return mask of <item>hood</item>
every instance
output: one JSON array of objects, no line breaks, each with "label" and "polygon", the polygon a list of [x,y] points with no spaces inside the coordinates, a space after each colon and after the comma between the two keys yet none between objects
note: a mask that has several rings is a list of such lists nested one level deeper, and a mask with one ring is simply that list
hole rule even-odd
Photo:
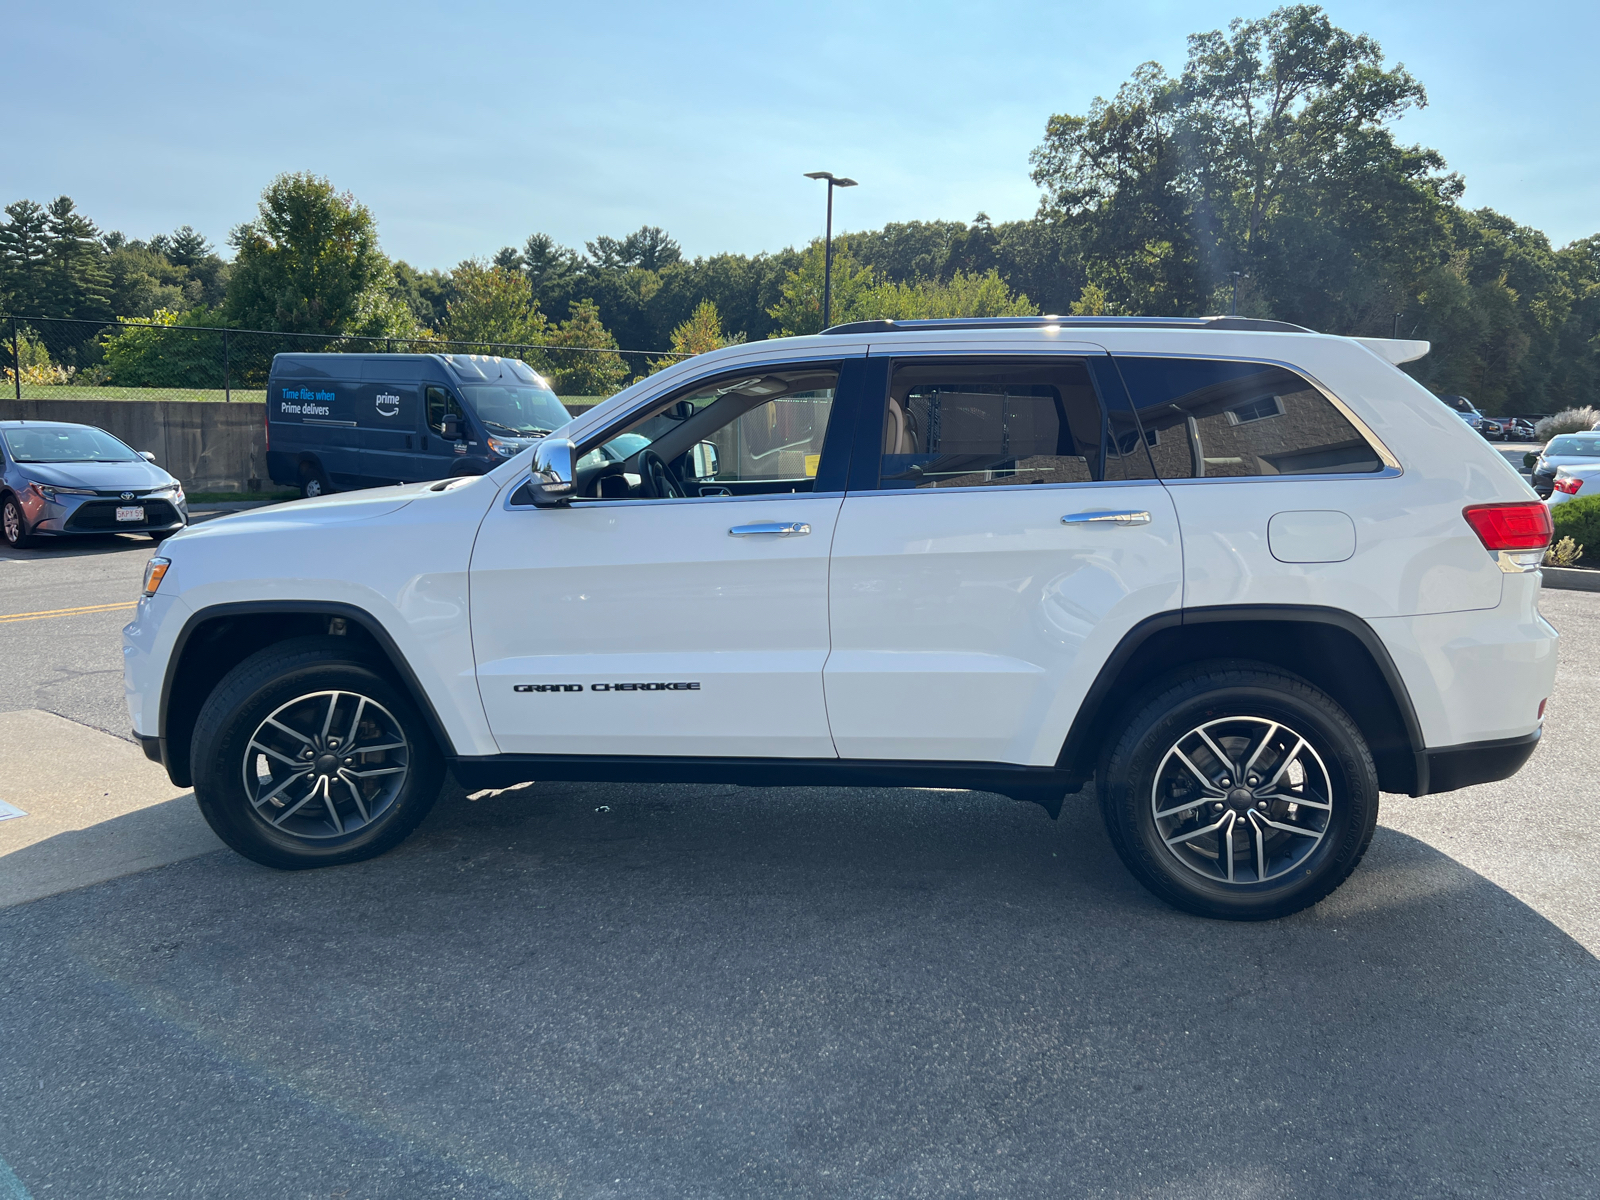
[{"label": "hood", "polygon": [[439,481],[421,482],[290,501],[232,514],[189,527],[174,538],[184,540],[247,533],[253,530],[281,530],[287,528],[351,523],[387,515],[406,506],[418,495],[435,486]]},{"label": "hood", "polygon": [[141,491],[177,482],[175,478],[163,469],[141,458],[135,461],[107,462],[16,463],[14,469],[25,477],[38,483],[73,488],[90,488],[103,491],[118,490]]}]

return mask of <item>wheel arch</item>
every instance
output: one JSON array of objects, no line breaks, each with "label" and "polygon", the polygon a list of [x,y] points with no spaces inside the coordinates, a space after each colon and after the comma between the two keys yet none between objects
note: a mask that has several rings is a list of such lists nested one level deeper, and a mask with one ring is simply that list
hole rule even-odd
[{"label": "wheel arch", "polygon": [[1327,693],[1349,713],[1372,751],[1382,790],[1420,796],[1430,791],[1428,756],[1419,721],[1404,681],[1378,634],[1365,621],[1344,610],[1316,606],[1238,605],[1188,609],[1158,614],[1144,620],[1127,633],[1108,658],[1086,694],[1064,742],[1057,765],[1079,786],[1094,774],[1100,752],[1131,699],[1149,683],[1188,663],[1221,658],[1251,659],[1295,673]]},{"label": "wheel arch", "polygon": [[329,634],[350,637],[353,655],[370,661],[407,692],[434,736],[442,756],[454,756],[454,746],[430,698],[384,624],[367,610],[340,601],[239,601],[209,606],[193,613],[180,629],[168,658],[161,689],[158,722],[160,759],[174,785],[188,787],[194,782],[189,743],[201,707],[226,673],[248,656],[279,641],[310,634]]}]

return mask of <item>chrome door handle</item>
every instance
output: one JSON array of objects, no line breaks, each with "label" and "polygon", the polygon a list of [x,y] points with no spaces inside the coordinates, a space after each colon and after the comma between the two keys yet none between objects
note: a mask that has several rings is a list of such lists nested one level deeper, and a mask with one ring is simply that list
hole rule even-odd
[{"label": "chrome door handle", "polygon": [[811,529],[810,524],[802,522],[763,522],[732,527],[729,531],[730,536],[741,537],[759,535],[765,535],[782,537],[810,535]]},{"label": "chrome door handle", "polygon": [[1123,510],[1125,511],[1087,511],[1066,515],[1061,518],[1063,524],[1073,525],[1095,523],[1113,524],[1121,527],[1151,524],[1151,514],[1147,511]]}]

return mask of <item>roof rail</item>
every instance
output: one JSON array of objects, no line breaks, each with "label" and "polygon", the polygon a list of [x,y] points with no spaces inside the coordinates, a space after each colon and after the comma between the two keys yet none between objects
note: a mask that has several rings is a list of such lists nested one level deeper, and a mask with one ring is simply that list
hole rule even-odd
[{"label": "roof rail", "polygon": [[1024,317],[990,317],[896,320],[886,319],[851,322],[829,327],[822,331],[824,335],[976,329],[1027,328],[1142,328],[1304,333],[1315,332],[1304,327],[1285,322],[1233,316],[1181,317],[1067,316],[1044,315]]}]

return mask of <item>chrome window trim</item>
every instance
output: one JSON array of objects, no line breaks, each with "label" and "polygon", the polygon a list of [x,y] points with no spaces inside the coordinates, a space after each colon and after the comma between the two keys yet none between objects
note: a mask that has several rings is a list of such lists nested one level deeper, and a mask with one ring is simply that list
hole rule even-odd
[{"label": "chrome window trim", "polygon": [[1239,484],[1275,481],[1345,481],[1400,478],[1404,472],[1401,468],[1385,466],[1382,470],[1375,472],[1354,472],[1321,474],[1303,473],[1291,473],[1272,475],[1188,477],[1160,480],[1164,485],[1171,487],[1210,484]]},{"label": "chrome window trim", "polygon": [[[582,509],[716,503],[756,501],[789,502],[809,498],[844,498],[845,492],[817,492],[807,491],[737,495],[688,496],[673,498],[623,498],[597,499],[574,497],[571,503],[552,507]],[[512,499],[520,489],[531,481],[531,474],[521,476],[507,488],[500,506],[504,511],[539,511],[541,506],[530,504],[513,504]]]},{"label": "chrome window trim", "polygon": [[848,497],[853,499],[871,496],[928,495],[934,494],[951,495],[974,493],[1025,493],[1091,488],[1143,486],[1163,486],[1163,481],[1155,478],[1101,481],[1077,481],[1052,483],[979,485],[958,487],[934,487],[887,489],[880,487],[875,489],[847,492]]},{"label": "chrome window trim", "polygon": [[[815,354],[808,352],[792,354],[773,354],[770,359],[760,355],[751,355],[706,365],[710,368],[701,374],[692,375],[649,390],[596,428],[584,430],[579,438],[573,438],[580,458],[586,444],[590,450],[624,431],[627,425],[636,419],[641,411],[674,394],[724,375],[737,374],[746,369],[781,370],[788,366],[800,367],[830,363],[838,364],[841,369],[846,360],[867,358],[865,346],[844,345],[835,350],[831,347],[817,347]],[[593,412],[616,397],[610,397],[573,419],[569,426],[552,433],[562,433],[571,426],[578,426]]]},{"label": "chrome window trim", "polygon": [[[1309,476],[1305,475],[1230,477],[1239,479],[1286,478],[1344,478],[1348,479],[1387,478],[1405,473],[1398,459],[1365,421],[1330,389],[1303,367],[1288,361],[1269,358],[1226,354],[1177,353],[1167,351],[1131,351],[1112,353],[1113,363],[1118,357],[1176,358],[1269,365],[1289,371],[1306,380],[1353,425],[1379,457],[1387,470],[1378,472],[1344,473],[1340,475]],[[1210,476],[1195,480],[1176,479],[1163,482],[1211,482]],[[1134,406],[1136,414],[1138,409],[1136,400]]]}]

